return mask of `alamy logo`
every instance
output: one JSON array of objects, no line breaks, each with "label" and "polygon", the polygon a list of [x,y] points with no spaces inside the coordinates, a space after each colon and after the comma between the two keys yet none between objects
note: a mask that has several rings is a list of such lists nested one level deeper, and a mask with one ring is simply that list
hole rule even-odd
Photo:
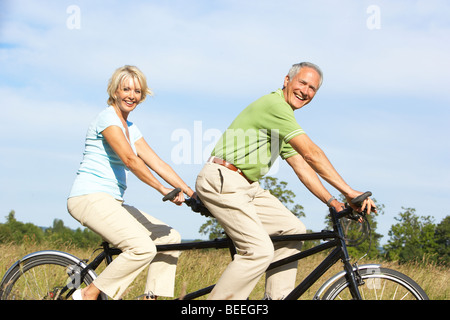
[{"label": "alamy logo", "polygon": [[280,153],[280,149],[281,143],[278,129],[262,129],[258,130],[254,129],[228,129],[223,133],[217,129],[211,129],[203,130],[203,126],[201,121],[194,121],[193,131],[183,128],[174,130],[171,136],[171,141],[176,142],[171,151],[171,159],[174,164],[202,164],[206,162],[210,156],[213,149],[215,150],[215,155],[237,166],[244,164],[254,164],[263,167],[261,173],[264,174],[271,168],[277,170],[276,160]]},{"label": "alamy logo", "polygon": [[67,7],[66,12],[69,15],[66,21],[66,25],[69,30],[80,29],[81,29],[81,11],[79,6],[75,5],[71,5]]},{"label": "alamy logo", "polygon": [[381,29],[381,10],[379,6],[377,5],[370,5],[367,9],[366,11],[369,16],[366,21],[366,25],[369,30],[377,30]]}]

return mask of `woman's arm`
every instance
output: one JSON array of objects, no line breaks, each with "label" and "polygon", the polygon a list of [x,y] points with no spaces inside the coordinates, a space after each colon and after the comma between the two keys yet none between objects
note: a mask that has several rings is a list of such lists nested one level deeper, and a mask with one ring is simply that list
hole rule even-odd
[{"label": "woman's arm", "polygon": [[[117,126],[111,126],[102,131],[102,134],[107,142],[122,161],[126,167],[142,181],[155,189],[163,195],[165,195],[172,190],[163,186],[154,176],[141,158],[135,155],[122,130],[122,129]],[[176,203],[180,203],[185,200],[178,197],[173,201]]]},{"label": "woman's arm", "polygon": [[194,192],[177,174],[168,164],[161,159],[147,143],[143,137],[135,142],[136,149],[139,157],[145,162],[145,164],[158,174],[159,176],[172,186],[176,188],[180,188],[184,193],[190,197],[193,197]]}]

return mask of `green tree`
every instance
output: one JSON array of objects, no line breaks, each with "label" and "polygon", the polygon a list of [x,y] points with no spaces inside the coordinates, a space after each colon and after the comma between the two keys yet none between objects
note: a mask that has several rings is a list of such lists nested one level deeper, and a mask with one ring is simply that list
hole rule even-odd
[{"label": "green tree", "polygon": [[[282,181],[278,182],[278,178],[267,176],[262,178],[259,182],[262,188],[269,191],[273,195],[279,199],[281,203],[287,207],[293,214],[299,218],[301,217],[305,217],[304,208],[299,204],[294,204],[295,193],[287,188],[287,182]],[[210,240],[223,237],[224,233],[223,229],[220,225],[215,218],[211,217],[200,227],[199,232],[201,234],[208,235]],[[294,205],[289,209],[289,208],[293,203]]]},{"label": "green tree", "polygon": [[78,246],[80,245],[74,241],[74,231],[69,228],[65,226],[63,220],[59,219],[55,219],[54,218],[52,227],[46,229],[45,231],[46,239],[55,245],[63,245],[65,244],[72,243]]},{"label": "green tree", "polygon": [[15,211],[12,209],[6,218],[6,223],[1,225],[0,226],[0,242],[5,243],[13,242],[16,243],[22,243],[26,239],[30,239],[37,243],[41,242],[44,237],[44,233],[42,229],[38,227],[31,223],[23,223],[16,220],[15,215]]},{"label": "green tree", "polygon": [[414,208],[402,208],[405,212],[400,212],[399,217],[394,219],[399,222],[393,225],[388,233],[390,238],[384,248],[386,252],[386,257],[390,260],[404,262],[412,260],[419,260],[423,259],[424,255],[431,255],[436,252],[438,245],[435,240],[435,231],[436,227],[431,216],[417,216]]},{"label": "green tree", "polygon": [[56,245],[66,245],[70,243],[76,245],[77,247],[84,248],[88,247],[95,246],[101,243],[102,239],[99,235],[86,228],[82,230],[79,228],[73,230],[68,227],[64,226],[64,222],[59,219],[54,219],[52,227],[46,230],[46,239],[50,241]]},{"label": "green tree", "polygon": [[220,224],[218,222],[214,217],[208,217],[206,223],[202,224],[199,230],[200,235],[201,234],[208,235],[208,238],[211,240],[224,237],[224,231]]},{"label": "green tree", "polygon": [[59,219],[54,219],[53,226],[44,230],[40,227],[36,226],[31,223],[22,223],[15,218],[15,211],[12,209],[6,218],[6,223],[0,225],[0,243],[10,243],[21,244],[30,242],[35,243],[40,243],[44,241],[48,242],[48,245],[52,247],[65,247],[69,244],[82,248],[95,246],[101,243],[102,239],[99,235],[86,228],[73,230],[65,226],[63,221]]},{"label": "green tree", "polygon": [[[366,216],[367,222],[360,223],[360,222],[345,218],[340,220],[347,240],[349,255],[354,258],[358,258],[363,256],[367,253],[369,258],[376,258],[379,254],[380,239],[384,236],[376,232],[377,226],[378,224],[376,219],[377,215],[384,215],[384,204],[379,204],[376,199],[372,198],[377,207],[377,214],[372,213]],[[325,220],[326,225],[330,228],[332,228],[331,217],[327,213]],[[346,203],[345,197],[341,195],[339,199],[342,203]]]},{"label": "green tree", "polygon": [[436,261],[444,263],[448,265],[450,264],[450,216],[446,216],[436,227],[435,232],[435,241],[437,246],[436,249],[437,257]]},{"label": "green tree", "polygon": [[284,205],[298,218],[305,217],[304,208],[300,204],[296,204],[291,208],[289,208],[291,204],[294,204],[295,195],[294,192],[288,189],[287,188],[288,183],[283,181],[278,182],[278,178],[267,176],[262,178],[259,182],[262,188],[269,191],[273,195],[280,200],[280,202]]}]

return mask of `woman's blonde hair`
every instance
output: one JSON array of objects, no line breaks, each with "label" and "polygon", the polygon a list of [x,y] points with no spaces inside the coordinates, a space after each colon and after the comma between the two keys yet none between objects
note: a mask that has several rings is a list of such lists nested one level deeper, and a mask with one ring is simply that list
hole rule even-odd
[{"label": "woman's blonde hair", "polygon": [[147,95],[153,95],[153,93],[147,85],[146,77],[137,67],[128,65],[118,68],[113,74],[108,83],[107,92],[109,95],[108,102],[107,100],[108,105],[113,105],[116,100],[116,92],[119,88],[124,80],[130,78],[139,82],[141,87],[141,100],[138,102],[140,103],[144,101]]}]

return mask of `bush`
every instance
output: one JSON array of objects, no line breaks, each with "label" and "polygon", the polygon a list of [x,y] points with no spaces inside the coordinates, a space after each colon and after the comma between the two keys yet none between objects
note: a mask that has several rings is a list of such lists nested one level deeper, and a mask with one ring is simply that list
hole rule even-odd
[{"label": "bush", "polygon": [[95,246],[101,243],[102,239],[100,236],[86,228],[82,230],[81,228],[73,230],[65,226],[62,220],[58,219],[54,219],[52,227],[44,229],[33,224],[20,222],[15,219],[15,212],[13,209],[6,218],[7,218],[6,224],[0,224],[0,243],[13,243],[17,244],[30,243],[30,241],[36,244],[42,243],[44,240],[57,246],[62,246],[66,244],[71,244],[80,248],[86,248]]}]

